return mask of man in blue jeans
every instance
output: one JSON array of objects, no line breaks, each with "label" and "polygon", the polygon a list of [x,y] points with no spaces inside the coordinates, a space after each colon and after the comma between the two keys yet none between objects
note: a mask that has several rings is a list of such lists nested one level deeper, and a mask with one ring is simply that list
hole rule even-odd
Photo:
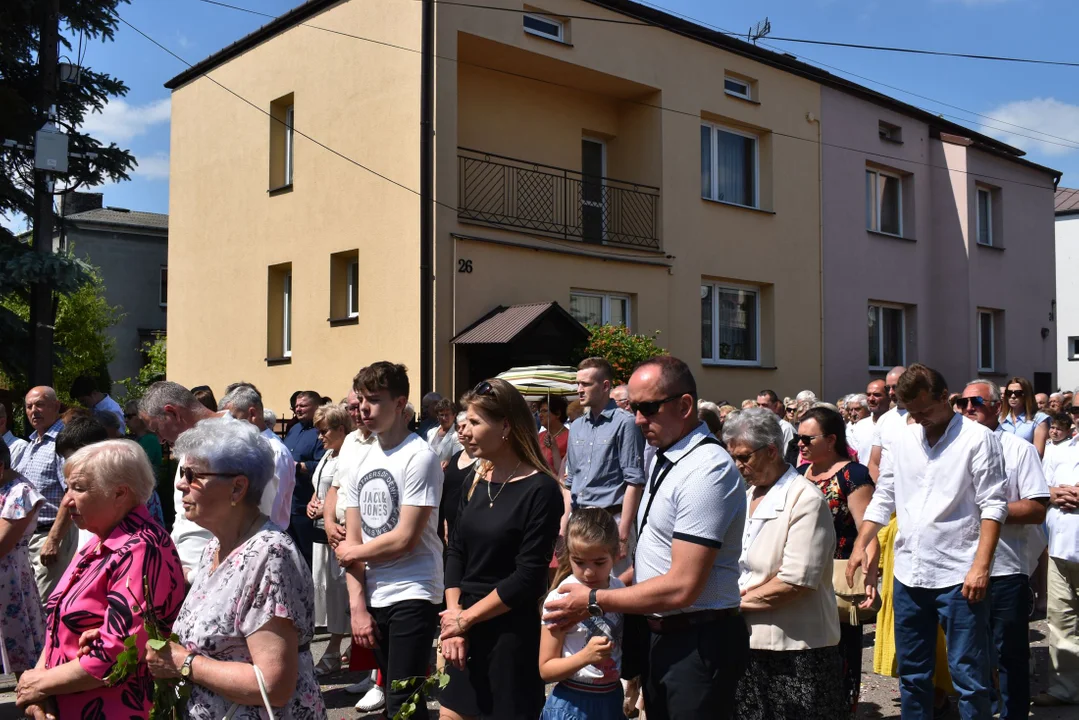
[{"label": "man in blue jeans", "polygon": [[998,669],[1000,700],[995,705],[1003,720],[1015,720],[1028,717],[1031,698],[1029,674],[1029,577],[1048,542],[1039,527],[1045,520],[1049,491],[1035,445],[1015,434],[1006,432],[1000,423],[1001,399],[998,385],[986,380],[974,380],[967,385],[956,405],[966,417],[994,431],[1002,444],[1006,476],[1005,490],[1008,503],[1008,517],[1001,534],[991,572],[990,596],[993,666]]},{"label": "man in blue jeans", "polygon": [[[1003,453],[1000,441],[992,431],[953,412],[946,383],[940,372],[916,363],[898,379],[896,393],[914,421],[895,434],[890,447],[884,455],[874,496],[867,509],[848,566],[848,582],[853,582],[855,569],[866,566],[866,547],[896,511],[898,528],[895,552],[894,602],[895,636],[901,695],[901,713],[904,720],[932,720],[937,625],[942,626],[946,636],[949,667],[959,697],[960,716],[966,720],[990,718],[992,701],[989,585],[990,572],[1000,532],[1008,513]],[[876,567],[869,566],[866,575],[866,593],[876,592]]]}]

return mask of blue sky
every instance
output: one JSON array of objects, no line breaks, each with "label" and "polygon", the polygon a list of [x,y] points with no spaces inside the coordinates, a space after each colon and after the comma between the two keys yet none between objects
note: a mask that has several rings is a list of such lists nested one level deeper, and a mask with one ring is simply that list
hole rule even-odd
[{"label": "blue sky", "polygon": [[[727,30],[742,32],[766,16],[771,20],[773,36],[807,38],[965,52],[1076,61],[1074,32],[1079,23],[1079,3],[1074,0],[757,0],[751,3],[728,0],[655,0],[665,8]],[[765,40],[765,45],[792,53],[805,61],[822,63],[863,76],[851,79],[932,111],[957,116],[952,118],[1027,150],[1030,159],[1064,171],[1063,186],[1079,186],[1079,69],[907,55],[804,45]],[[169,94],[162,84],[185,67],[122,24],[114,42],[91,44],[84,63],[122,78],[131,89],[126,98],[112,102],[103,114],[90,117],[86,126],[97,136],[131,149],[141,164],[132,181],[104,187],[106,205],[156,212],[168,212]],[[264,18],[191,0],[135,0],[119,9],[123,17],[190,62],[198,61],[268,21]],[[300,0],[231,0],[234,4],[278,15],[298,4]],[[1028,129],[1010,127],[869,82],[875,80]],[[1074,140],[1076,149],[1035,141],[1016,134],[1039,136],[1032,130]],[[407,0],[357,0],[364,2],[401,2]]]}]

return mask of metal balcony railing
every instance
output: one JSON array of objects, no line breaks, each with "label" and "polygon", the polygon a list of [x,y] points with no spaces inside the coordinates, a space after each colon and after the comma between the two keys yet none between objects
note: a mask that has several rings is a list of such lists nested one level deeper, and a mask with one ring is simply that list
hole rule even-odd
[{"label": "metal balcony railing", "polygon": [[575,171],[459,147],[458,218],[598,244],[612,243],[660,250],[657,219],[659,188],[579,173]]}]

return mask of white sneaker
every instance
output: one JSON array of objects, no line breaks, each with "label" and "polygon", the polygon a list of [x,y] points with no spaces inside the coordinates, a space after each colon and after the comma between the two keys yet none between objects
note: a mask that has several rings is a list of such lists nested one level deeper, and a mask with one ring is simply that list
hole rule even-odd
[{"label": "white sneaker", "polygon": [[366,677],[358,683],[351,684],[345,687],[345,692],[352,694],[356,694],[361,695],[367,693],[373,685],[373,681],[370,677]]},{"label": "white sneaker", "polygon": [[375,685],[356,703],[355,709],[362,712],[372,712],[380,710],[385,706],[385,694],[380,686]]}]

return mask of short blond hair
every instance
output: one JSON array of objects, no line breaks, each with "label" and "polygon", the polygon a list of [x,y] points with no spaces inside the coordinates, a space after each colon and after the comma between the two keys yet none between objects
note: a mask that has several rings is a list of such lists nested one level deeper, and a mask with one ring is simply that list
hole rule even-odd
[{"label": "short blond hair", "polygon": [[122,485],[129,487],[140,504],[145,503],[150,499],[155,487],[154,473],[145,451],[138,443],[125,439],[113,439],[99,442],[83,447],[66,460],[64,467],[65,479],[69,480],[74,473],[80,472],[88,476],[93,482],[102,484],[106,488],[113,489]]},{"label": "short blond hair", "polygon": [[345,406],[340,404],[328,403],[317,408],[314,415],[313,421],[314,427],[320,427],[324,424],[330,429],[343,429],[346,433],[351,432],[354,428],[352,419]]}]

